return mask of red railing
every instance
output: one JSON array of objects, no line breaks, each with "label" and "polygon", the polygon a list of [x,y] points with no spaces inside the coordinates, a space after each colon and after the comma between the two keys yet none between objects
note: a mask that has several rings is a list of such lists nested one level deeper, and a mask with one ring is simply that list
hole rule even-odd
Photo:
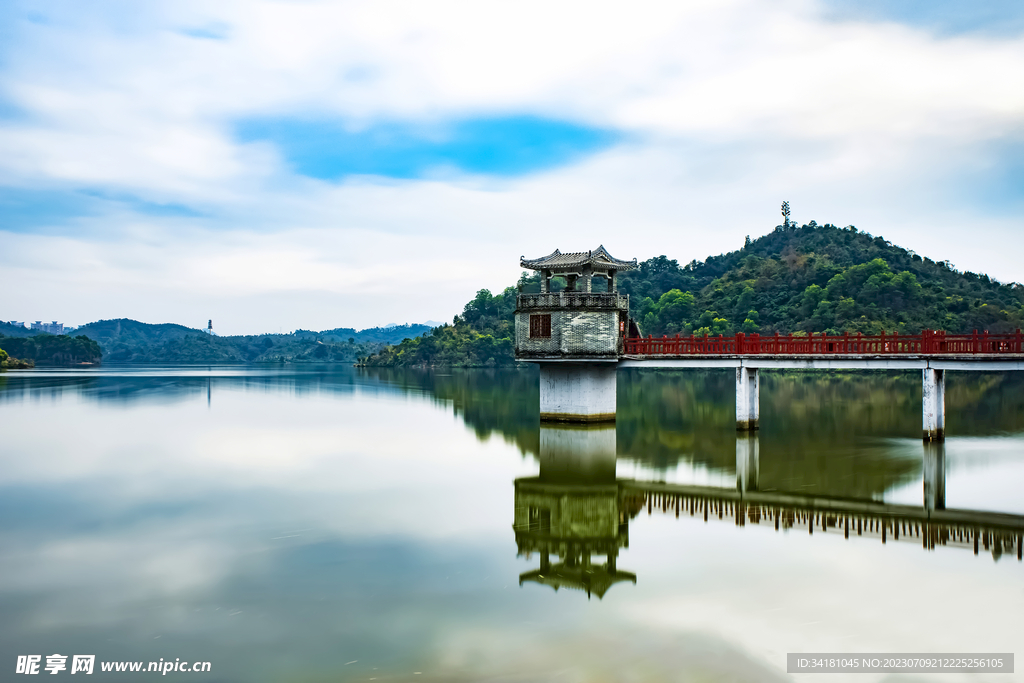
[{"label": "red railing", "polygon": [[805,336],[783,335],[762,336],[756,333],[748,335],[738,332],[735,336],[695,337],[624,338],[624,353],[630,355],[879,355],[901,354],[908,355],[951,354],[1024,354],[1024,337],[1019,329],[1015,333],[992,334],[988,332],[959,335],[927,330],[917,335],[882,334],[875,336],[864,336],[859,333],[838,335],[812,334]]}]

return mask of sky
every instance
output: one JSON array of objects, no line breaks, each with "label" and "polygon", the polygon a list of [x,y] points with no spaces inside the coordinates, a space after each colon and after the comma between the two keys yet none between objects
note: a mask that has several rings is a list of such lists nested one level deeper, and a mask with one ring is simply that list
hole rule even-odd
[{"label": "sky", "polygon": [[209,318],[221,335],[451,320],[480,288],[498,292],[518,280],[519,258],[605,247],[617,258],[642,260],[664,254],[683,263],[736,249],[780,224],[779,206],[788,199],[795,221],[851,225],[921,254],[1008,282],[1024,280],[1024,3],[981,0],[703,0],[631,3],[498,1],[236,2],[30,2],[0,1],[0,320],[58,320],[69,325],[122,317],[203,327]]}]

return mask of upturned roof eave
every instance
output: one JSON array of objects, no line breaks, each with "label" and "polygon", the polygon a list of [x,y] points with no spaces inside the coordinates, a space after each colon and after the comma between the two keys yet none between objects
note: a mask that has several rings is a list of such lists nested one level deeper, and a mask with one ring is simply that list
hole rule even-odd
[{"label": "upturned roof eave", "polygon": [[526,259],[521,256],[520,267],[535,270],[549,270],[555,272],[570,271],[589,265],[596,270],[631,270],[637,268],[637,261],[622,261],[611,256],[602,245],[595,250],[586,252],[562,253],[557,249],[550,255],[536,259]]}]

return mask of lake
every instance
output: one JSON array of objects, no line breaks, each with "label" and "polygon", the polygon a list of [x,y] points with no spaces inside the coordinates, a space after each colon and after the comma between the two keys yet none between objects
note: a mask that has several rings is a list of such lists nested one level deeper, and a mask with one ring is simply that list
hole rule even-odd
[{"label": "lake", "polygon": [[[157,673],[101,672],[101,662],[211,662],[209,673],[170,671],[168,677],[201,681],[813,681],[817,677],[785,673],[787,652],[1012,653],[1024,636],[1024,569],[1015,549],[986,538],[979,552],[955,539],[929,548],[912,524],[883,543],[878,533],[848,534],[831,523],[758,524],[746,511],[704,517],[676,499],[621,494],[629,481],[738,494],[733,371],[619,371],[617,423],[585,430],[539,424],[537,370],[384,371],[337,366],[291,365],[12,371],[0,376],[3,434],[0,452],[0,656],[9,675],[19,656],[47,655],[95,654],[95,680],[149,680]],[[871,506],[923,506],[925,448],[921,441],[921,375],[913,373],[764,373],[754,476],[758,496],[801,494]],[[1024,377],[994,374],[948,373],[944,506],[983,512],[1024,514]],[[915,674],[899,680],[1013,680],[1024,675]],[[894,681],[896,675],[817,675],[825,680]],[[543,547],[569,548],[567,558],[543,557]],[[589,553],[614,554],[614,567]]]}]

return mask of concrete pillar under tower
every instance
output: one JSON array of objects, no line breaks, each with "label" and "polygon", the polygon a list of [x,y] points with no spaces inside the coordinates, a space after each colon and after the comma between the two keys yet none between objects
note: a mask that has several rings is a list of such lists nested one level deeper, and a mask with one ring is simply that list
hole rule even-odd
[{"label": "concrete pillar under tower", "polygon": [[944,441],[944,371],[926,367],[923,371],[922,401],[923,405],[923,441]]},{"label": "concrete pillar under tower", "polygon": [[741,367],[736,369],[736,427],[738,431],[753,431],[759,429],[759,372],[758,368]]},{"label": "concrete pillar under tower", "polygon": [[616,363],[572,363],[550,362],[540,364],[540,420],[545,421],[586,422],[614,421],[616,410]]}]

